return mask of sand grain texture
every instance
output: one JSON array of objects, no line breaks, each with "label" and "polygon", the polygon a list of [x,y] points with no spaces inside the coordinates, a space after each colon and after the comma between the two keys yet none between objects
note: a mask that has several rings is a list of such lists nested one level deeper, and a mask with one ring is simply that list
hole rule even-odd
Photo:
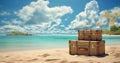
[{"label": "sand grain texture", "polygon": [[117,45],[114,45],[110,46],[106,46],[106,55],[102,56],[90,56],[78,55],[80,56],[76,55],[69,55],[69,50],[68,48],[54,49],[49,49],[39,50],[23,51],[16,51],[4,52],[0,52],[0,63],[120,63],[120,47],[119,45],[115,46]]}]

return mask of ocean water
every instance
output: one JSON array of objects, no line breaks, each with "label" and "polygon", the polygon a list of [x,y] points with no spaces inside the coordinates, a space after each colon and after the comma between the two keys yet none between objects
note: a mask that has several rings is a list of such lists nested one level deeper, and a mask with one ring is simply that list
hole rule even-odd
[{"label": "ocean water", "polygon": [[[53,36],[49,35],[43,35],[41,36],[0,36],[0,51],[4,51],[19,50],[24,50],[39,49],[44,49],[55,48],[59,48],[68,47],[68,41],[71,40],[77,40],[77,35],[62,35],[56,36],[58,35],[51,35]],[[120,44],[120,36],[103,36],[103,40],[107,41],[106,42],[106,45],[116,44]]]}]

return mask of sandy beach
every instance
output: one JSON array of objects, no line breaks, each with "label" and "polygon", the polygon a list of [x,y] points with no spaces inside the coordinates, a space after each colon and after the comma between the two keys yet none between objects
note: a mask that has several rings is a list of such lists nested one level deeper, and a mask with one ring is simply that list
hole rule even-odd
[{"label": "sandy beach", "polygon": [[51,49],[37,50],[19,51],[14,51],[4,52],[0,52],[0,63],[120,63],[120,45],[108,45],[110,46],[106,46],[106,55],[101,57],[99,56],[92,56],[76,55],[69,55],[69,49],[67,48]]}]

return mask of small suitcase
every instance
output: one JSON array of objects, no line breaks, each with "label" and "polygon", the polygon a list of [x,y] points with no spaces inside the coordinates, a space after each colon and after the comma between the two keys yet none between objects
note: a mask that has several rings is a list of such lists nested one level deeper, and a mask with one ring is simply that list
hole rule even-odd
[{"label": "small suitcase", "polygon": [[93,40],[100,41],[102,40],[102,30],[78,30],[78,40],[92,40],[95,41]]}]

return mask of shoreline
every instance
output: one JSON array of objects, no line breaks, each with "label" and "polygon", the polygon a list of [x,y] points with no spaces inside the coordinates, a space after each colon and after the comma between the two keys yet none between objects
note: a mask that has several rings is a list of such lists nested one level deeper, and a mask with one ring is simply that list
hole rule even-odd
[{"label": "shoreline", "polygon": [[[35,36],[78,36],[78,34],[74,34],[70,35],[71,34],[66,34],[62,35],[64,34],[60,34],[56,35],[58,34],[55,34],[51,35],[32,35]],[[120,36],[120,35],[114,35],[106,34],[102,34],[102,36]]]},{"label": "shoreline", "polygon": [[[7,49],[0,49],[0,53],[3,52],[15,52],[19,51],[17,52],[26,51],[32,51],[43,50],[47,50],[60,49],[69,49],[69,45],[68,47],[63,47],[51,48],[39,48],[27,49],[11,49],[13,48]],[[120,42],[119,44],[105,44],[106,46],[104,47],[116,46],[120,46]]]},{"label": "shoreline", "polygon": [[69,55],[69,49],[67,48],[58,48],[52,49],[36,50],[29,50],[21,51],[5,52],[0,52],[0,63],[120,63],[120,45],[116,46],[117,45],[113,45],[111,46],[106,46],[106,55],[103,57],[92,56],[78,55]]},{"label": "shoreline", "polygon": [[[77,36],[79,34],[54,34],[46,35],[48,34],[40,35],[34,35],[34,34],[31,36]],[[120,36],[120,35],[114,35],[106,34],[102,34],[102,36]],[[11,36],[26,36],[24,35],[8,35]],[[8,36],[6,35],[0,35],[1,36]],[[27,35],[30,36],[32,35]]]}]

